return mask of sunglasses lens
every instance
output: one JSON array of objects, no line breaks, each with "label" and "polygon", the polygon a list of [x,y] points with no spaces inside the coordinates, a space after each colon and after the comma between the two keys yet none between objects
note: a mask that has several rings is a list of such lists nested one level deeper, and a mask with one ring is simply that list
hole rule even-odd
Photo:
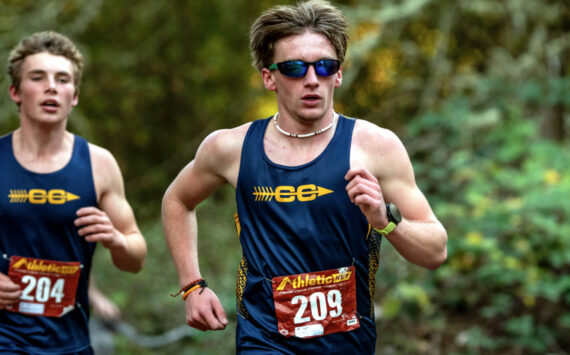
[{"label": "sunglasses lens", "polygon": [[306,75],[309,65],[314,65],[315,71],[318,76],[329,76],[337,73],[340,67],[340,63],[338,60],[328,59],[324,59],[313,63],[309,63],[297,60],[291,61],[282,62],[275,64],[281,73],[289,77],[298,78],[303,77]]},{"label": "sunglasses lens", "polygon": [[279,71],[283,74],[287,76],[296,78],[303,77],[306,73],[308,65],[301,61],[288,61],[286,62],[282,62],[277,64]]},{"label": "sunglasses lens", "polygon": [[339,61],[330,59],[324,59],[326,60],[321,60],[316,62],[315,64],[315,68],[317,75],[322,76],[329,76],[334,74],[338,72],[340,65]]}]

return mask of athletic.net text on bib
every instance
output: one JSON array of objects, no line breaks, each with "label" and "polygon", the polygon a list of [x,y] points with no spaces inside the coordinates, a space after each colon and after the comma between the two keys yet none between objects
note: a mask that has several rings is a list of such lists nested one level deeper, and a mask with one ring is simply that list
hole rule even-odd
[{"label": "athletic.net text on bib", "polygon": [[26,314],[39,316],[60,317],[67,313],[75,308],[75,301],[78,282],[81,270],[81,266],[79,262],[64,262],[17,256],[12,256],[10,260],[9,275],[13,282],[21,285],[22,295],[19,302],[5,309],[12,311]]},{"label": "athletic.net text on bib", "polygon": [[279,332],[286,337],[295,336],[301,338],[310,338],[338,332],[346,332],[359,328],[360,324],[356,312],[356,295],[355,270],[353,266],[336,269],[309,273],[276,277],[272,279],[274,300]]}]

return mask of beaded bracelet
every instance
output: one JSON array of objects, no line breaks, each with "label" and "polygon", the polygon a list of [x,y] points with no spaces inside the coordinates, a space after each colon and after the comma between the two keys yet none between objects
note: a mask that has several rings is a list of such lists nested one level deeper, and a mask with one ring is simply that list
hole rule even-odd
[{"label": "beaded bracelet", "polygon": [[189,283],[183,287],[175,294],[171,294],[171,297],[175,297],[179,295],[180,294],[185,293],[194,286],[199,284],[201,282],[205,282],[204,279],[200,278]]}]

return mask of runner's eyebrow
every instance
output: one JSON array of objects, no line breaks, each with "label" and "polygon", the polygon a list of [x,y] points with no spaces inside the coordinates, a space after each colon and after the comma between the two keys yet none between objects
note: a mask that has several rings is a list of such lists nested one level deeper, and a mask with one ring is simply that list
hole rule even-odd
[{"label": "runner's eyebrow", "polygon": [[[25,74],[29,75],[46,74],[47,72],[46,70],[38,69],[33,69],[29,71]],[[54,74],[57,76],[67,76],[71,77],[71,73],[70,73],[66,71],[59,71]]]}]

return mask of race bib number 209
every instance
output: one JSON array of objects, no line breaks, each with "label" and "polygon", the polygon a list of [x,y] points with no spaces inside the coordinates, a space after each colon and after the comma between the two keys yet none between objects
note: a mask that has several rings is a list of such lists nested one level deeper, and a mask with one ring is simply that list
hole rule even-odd
[{"label": "race bib number 209", "polygon": [[294,336],[302,338],[310,338],[338,332],[346,332],[359,328],[360,324],[356,312],[356,291],[354,266],[336,269],[295,275],[283,276],[273,278],[273,293],[279,332],[286,337]]},{"label": "race bib number 209", "polygon": [[60,317],[67,313],[75,308],[75,302],[77,287],[81,270],[81,264],[78,262],[63,262],[16,256],[12,256],[10,259],[9,275],[12,281],[20,285],[22,292],[19,302],[5,309],[10,311],[39,316]]}]

